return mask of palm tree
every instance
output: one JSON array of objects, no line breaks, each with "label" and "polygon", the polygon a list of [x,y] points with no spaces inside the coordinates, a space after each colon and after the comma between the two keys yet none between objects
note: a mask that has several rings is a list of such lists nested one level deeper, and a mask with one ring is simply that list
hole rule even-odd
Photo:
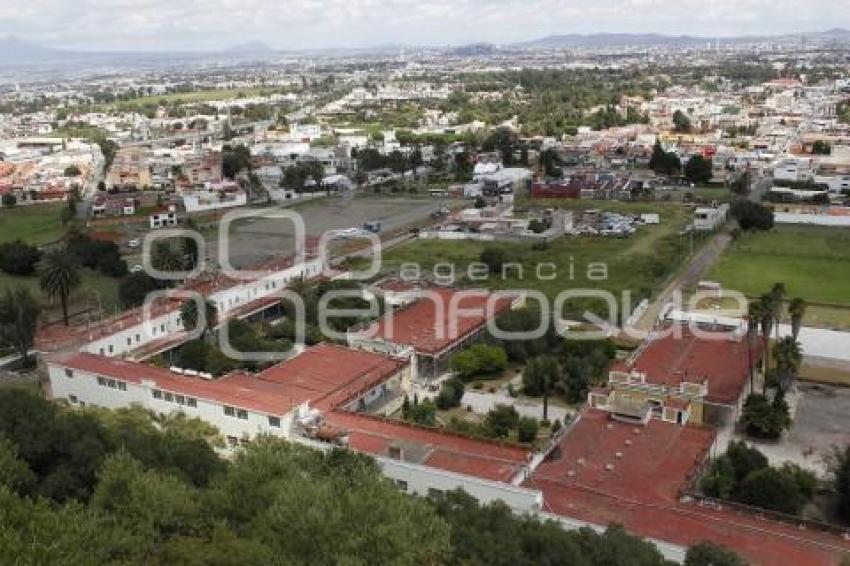
[{"label": "palm tree", "polygon": [[80,284],[81,280],[77,261],[75,256],[69,254],[64,250],[54,250],[46,255],[42,262],[42,272],[40,278],[40,287],[50,299],[54,300],[58,297],[61,303],[65,327],[69,325],[68,308],[68,301],[71,291]]},{"label": "palm tree", "polygon": [[748,356],[750,383],[750,391],[754,393],[754,368],[753,351],[755,347],[758,336],[759,329],[759,325],[762,316],[763,304],[759,301],[752,301],[748,303],[747,324],[747,336]]},{"label": "palm tree", "polygon": [[774,347],[773,355],[777,365],[776,369],[778,380],[779,389],[784,393],[789,389],[795,378],[802,362],[802,352],[798,342],[792,337],[786,337],[777,341]]},{"label": "palm tree", "polygon": [[792,335],[795,341],[797,341],[806,309],[806,301],[798,296],[790,301],[788,310],[791,318],[791,325]]},{"label": "palm tree", "polygon": [[[770,336],[775,322],[774,313],[774,300],[772,296],[768,294],[762,296],[759,302],[761,305],[759,309],[760,315],[760,322],[762,334],[763,346],[764,372],[766,378],[768,372],[769,364]],[[767,379],[765,379],[764,383],[763,392],[766,387]]]},{"label": "palm tree", "polygon": [[[195,329],[198,323],[198,309],[196,300],[188,299],[181,305],[180,314],[181,323],[185,329]],[[215,303],[209,300],[205,300],[205,324],[201,334],[202,337],[206,336],[209,331],[218,324],[218,309]]]},{"label": "palm tree", "polygon": [[782,317],[782,310],[785,302],[786,290],[784,283],[779,282],[774,284],[769,294],[771,298],[771,304],[773,311],[773,317],[775,324],[776,339],[779,340],[779,323]]},{"label": "palm tree", "polygon": [[185,264],[185,260],[183,254],[174,249],[171,245],[164,241],[158,241],[155,245],[152,251],[151,259],[151,263],[154,268],[163,272],[179,272],[183,270]]}]

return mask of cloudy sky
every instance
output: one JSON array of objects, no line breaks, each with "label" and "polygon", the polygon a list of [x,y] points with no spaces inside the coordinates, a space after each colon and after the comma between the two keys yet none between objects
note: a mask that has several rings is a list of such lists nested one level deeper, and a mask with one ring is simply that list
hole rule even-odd
[{"label": "cloudy sky", "polygon": [[760,35],[850,27],[850,13],[845,0],[28,0],[24,1],[0,0],[0,36],[13,35],[56,47],[91,49],[126,49],[139,50],[220,48],[250,41],[262,41],[275,48],[286,49],[375,45],[393,43],[428,45],[460,44],[483,41],[499,44],[532,39],[551,34],[607,32],[654,32],[708,36]]}]

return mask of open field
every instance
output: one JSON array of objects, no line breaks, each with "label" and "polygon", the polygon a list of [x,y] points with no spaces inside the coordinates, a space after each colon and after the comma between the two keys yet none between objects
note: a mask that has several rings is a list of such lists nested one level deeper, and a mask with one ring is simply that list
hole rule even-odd
[{"label": "open field", "polygon": [[[283,209],[275,207],[257,210],[258,216],[266,213],[270,215],[279,210],[297,212],[303,219],[307,236],[321,236],[325,231],[345,228],[360,227],[367,221],[381,221],[383,232],[390,232],[420,222],[441,206],[437,200],[426,198],[363,196],[354,198],[336,197],[317,199]],[[276,255],[288,254],[294,251],[293,229],[291,221],[271,218],[255,218],[235,222],[230,231],[230,259],[234,266],[245,266],[257,263]],[[217,258],[218,230],[210,230],[207,244],[209,257]]]},{"label": "open field", "polygon": [[[686,211],[679,207],[661,208],[661,225],[641,227],[635,236],[629,239],[607,238],[561,238],[542,248],[523,243],[435,240],[416,240],[390,250],[383,255],[383,272],[396,272],[405,264],[417,264],[425,275],[434,275],[437,263],[453,265],[455,285],[499,289],[527,289],[540,291],[552,300],[561,292],[568,289],[599,289],[613,292],[620,304],[622,291],[631,290],[633,305],[642,298],[654,294],[681,263],[687,251],[687,243],[679,232],[687,217]],[[469,264],[478,262],[482,251],[490,245],[506,251],[508,261],[519,265],[483,279],[470,278],[467,270]],[[582,298],[574,304],[602,312],[595,307],[605,305],[599,300]],[[621,203],[596,204],[599,208],[632,212],[636,210]],[[436,269],[441,276],[449,273],[447,265]]]},{"label": "open field", "polygon": [[799,296],[810,302],[850,306],[850,237],[850,233],[847,229],[803,226],[779,226],[770,231],[743,235],[731,245],[711,271],[708,278],[722,283],[725,288],[739,291],[749,296],[758,296],[768,291],[774,283],[781,282],[785,284],[789,297]]},{"label": "open field", "polygon": [[0,242],[12,241],[19,238],[30,244],[39,245],[55,241],[62,232],[62,226],[60,222],[60,210],[66,205],[63,203],[42,204],[21,206],[0,209]]},{"label": "open field", "polygon": [[[98,301],[105,315],[111,315],[118,311],[118,280],[103,275],[88,269],[81,269],[81,284],[72,292],[69,307],[69,315],[74,315],[88,309],[98,308]],[[0,271],[0,293],[15,285],[22,285],[30,289],[32,293],[40,302],[49,320],[59,320],[61,316],[61,309],[58,303],[52,304],[40,290],[38,276],[26,277],[12,276]]]}]

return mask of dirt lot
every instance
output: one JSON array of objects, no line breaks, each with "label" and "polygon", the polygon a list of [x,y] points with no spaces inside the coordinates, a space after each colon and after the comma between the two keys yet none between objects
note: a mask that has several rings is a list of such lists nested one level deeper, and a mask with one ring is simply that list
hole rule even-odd
[{"label": "dirt lot", "polygon": [[835,446],[843,447],[850,443],[850,429],[847,425],[847,416],[850,412],[850,388],[798,382],[799,393],[793,426],[780,443],[770,443],[752,442],[775,463],[787,460],[795,462],[821,474],[826,474],[826,466],[822,459]]},{"label": "dirt lot", "polygon": [[[360,197],[349,200],[335,199],[323,199],[286,209],[299,213],[303,219],[307,236],[319,236],[327,230],[361,227],[365,221],[381,221],[383,232],[392,231],[422,221],[441,206],[437,200],[396,197]],[[292,223],[287,220],[258,218],[235,222],[230,231],[230,254],[232,264],[237,267],[251,265],[272,256],[290,253],[294,250]],[[207,235],[208,255],[213,259],[217,258],[218,232],[214,230]],[[268,211],[269,215],[280,208],[261,209],[258,214]]]}]

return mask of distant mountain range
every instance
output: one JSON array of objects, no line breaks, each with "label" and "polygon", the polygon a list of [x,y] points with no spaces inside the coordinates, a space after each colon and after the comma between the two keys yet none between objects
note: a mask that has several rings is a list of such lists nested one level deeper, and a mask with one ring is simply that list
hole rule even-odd
[{"label": "distant mountain range", "polygon": [[652,33],[640,34],[618,33],[576,34],[552,35],[530,41],[511,44],[515,48],[591,48],[621,46],[685,46],[704,45],[708,43],[735,44],[765,42],[786,42],[799,41],[804,38],[815,43],[836,42],[850,42],[850,30],[837,28],[823,32],[805,32],[794,34],[756,36],[702,37],[683,35],[676,36]]},{"label": "distant mountain range", "polygon": [[[430,49],[443,49],[448,53],[464,56],[484,55],[501,50],[528,49],[589,48],[625,46],[698,46],[716,42],[727,45],[766,42],[777,42],[788,43],[805,39],[813,44],[820,44],[833,42],[850,43],[850,30],[837,28],[828,31],[770,36],[722,37],[701,37],[682,35],[610,33],[551,35],[546,37],[497,47],[487,43],[474,43]],[[196,58],[211,55],[226,55],[238,57],[261,57],[284,53],[295,54],[296,50],[277,50],[261,41],[251,41],[216,50],[200,51],[99,51],[69,50],[50,47],[16,37],[0,38],[0,66],[24,66],[30,64],[73,62],[80,63],[155,61],[171,58]],[[421,48],[416,46],[389,45],[377,45],[372,47],[319,49],[301,51],[307,53],[387,52]]]}]

